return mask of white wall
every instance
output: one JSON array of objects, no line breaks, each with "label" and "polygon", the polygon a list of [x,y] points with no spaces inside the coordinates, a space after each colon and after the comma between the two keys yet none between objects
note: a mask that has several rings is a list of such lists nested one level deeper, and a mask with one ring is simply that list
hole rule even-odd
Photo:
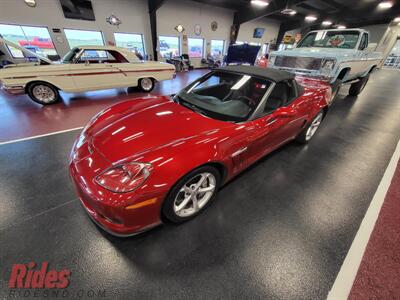
[{"label": "white wall", "polygon": [[[237,40],[250,43],[250,42],[261,43],[261,44],[266,43],[275,43],[277,36],[279,32],[280,24],[278,21],[265,18],[262,18],[254,20],[241,24]],[[263,36],[261,39],[253,38],[254,30],[256,28],[266,28]]]},{"label": "white wall", "polygon": [[[121,32],[144,33],[145,45],[147,53],[152,53],[152,49],[149,17],[147,5],[147,1],[143,0],[92,0],[93,9],[95,14],[96,21],[89,21],[66,19],[63,14],[59,0],[36,0],[37,6],[33,8],[27,6],[23,0],[0,0],[0,23],[44,26],[48,27],[49,31],[59,55],[63,56],[69,49],[68,43],[62,31],[61,35],[64,41],[63,43],[58,42],[55,38],[52,28],[84,29],[91,30],[99,30],[103,32],[105,43],[114,42],[113,32]],[[114,14],[122,20],[122,24],[118,28],[107,23],[106,19],[110,14]]]},{"label": "white wall", "polygon": [[[225,52],[229,43],[230,31],[233,20],[233,10],[225,9],[190,1],[167,0],[163,6],[157,11],[157,31],[158,35],[177,36],[187,35],[189,37],[205,38],[205,43],[209,44],[212,38],[213,39],[225,40]],[[202,28],[202,32],[200,36],[195,36],[194,29],[195,24],[199,24]],[[179,24],[183,25],[185,31],[180,35],[174,28]],[[214,20],[218,23],[218,28],[215,32],[211,30],[211,24]],[[200,59],[190,59],[195,66],[200,66]],[[207,45],[205,54],[209,49],[209,45]]]}]

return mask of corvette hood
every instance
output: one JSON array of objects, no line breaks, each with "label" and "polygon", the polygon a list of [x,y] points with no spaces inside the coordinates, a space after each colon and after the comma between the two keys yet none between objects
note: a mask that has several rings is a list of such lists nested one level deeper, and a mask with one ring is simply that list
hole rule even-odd
[{"label": "corvette hood", "polygon": [[153,97],[155,98],[139,99],[130,101],[114,106],[101,116],[101,120],[94,124],[90,130],[93,147],[110,161],[115,162],[158,148],[171,146],[182,141],[195,138],[210,131],[226,126],[233,126],[229,123],[223,122],[205,117],[173,102],[168,97]]}]

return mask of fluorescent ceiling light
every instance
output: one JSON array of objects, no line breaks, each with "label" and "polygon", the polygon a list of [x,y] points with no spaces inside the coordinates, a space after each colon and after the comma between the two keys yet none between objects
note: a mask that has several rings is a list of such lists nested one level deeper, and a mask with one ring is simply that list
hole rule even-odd
[{"label": "fluorescent ceiling light", "polygon": [[394,22],[400,22],[400,17],[396,17],[394,20]]},{"label": "fluorescent ceiling light", "polygon": [[338,25],[337,28],[340,29],[346,29],[346,26],[342,25]]},{"label": "fluorescent ceiling light", "polygon": [[310,16],[306,16],[305,19],[306,21],[311,22],[317,20],[317,17],[312,15],[308,15]]},{"label": "fluorescent ceiling light", "polygon": [[294,10],[289,8],[287,8],[283,10],[282,9],[281,13],[287,15],[293,15],[297,14],[297,11]]},{"label": "fluorescent ceiling light", "polygon": [[251,0],[251,4],[254,5],[258,6],[262,6],[264,7],[269,5],[269,3],[265,1],[259,0]]},{"label": "fluorescent ceiling light", "polygon": [[392,7],[393,6],[393,2],[391,1],[383,1],[379,3],[378,6],[379,8],[384,9],[388,9]]},{"label": "fluorescent ceiling light", "polygon": [[322,24],[324,26],[328,26],[332,25],[332,22],[327,20],[325,21],[323,21]]}]

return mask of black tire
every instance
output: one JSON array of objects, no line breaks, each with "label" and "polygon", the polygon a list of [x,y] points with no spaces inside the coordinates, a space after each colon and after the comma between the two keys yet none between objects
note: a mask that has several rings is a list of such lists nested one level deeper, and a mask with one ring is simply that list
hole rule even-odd
[{"label": "black tire", "polygon": [[[60,101],[60,96],[57,88],[50,84],[45,82],[36,82],[28,85],[27,92],[29,96],[33,101],[42,105],[49,105],[54,104]],[[45,94],[49,95],[47,100]],[[44,96],[39,96],[42,95]]]},{"label": "black tire", "polygon": [[[296,138],[296,142],[303,144],[307,144],[314,136],[315,134],[318,130],[325,116],[325,112],[322,110],[321,110],[303,130]],[[315,131],[309,137],[309,130],[318,119],[320,119],[319,122],[319,123]]]},{"label": "black tire", "polygon": [[154,79],[150,78],[143,78],[139,79],[138,85],[141,91],[146,92],[151,92],[154,88],[155,83]]},{"label": "black tire", "polygon": [[332,87],[331,85],[332,91],[331,102],[333,102],[336,98],[340,90],[342,85],[342,81],[341,79],[337,79],[332,85]]},{"label": "black tire", "polygon": [[349,90],[349,95],[352,96],[357,96],[362,92],[366,85],[369,80],[370,75],[368,74],[367,76],[360,78],[361,79],[357,82],[352,84]]},{"label": "black tire", "polygon": [[[221,175],[217,169],[211,166],[203,166],[192,171],[187,174],[178,181],[170,191],[167,196],[163,203],[161,212],[163,217],[171,222],[176,223],[181,223],[189,220],[194,218],[206,208],[215,198],[218,192],[221,182]],[[183,193],[181,190],[183,187],[185,185],[196,179],[201,173],[210,173],[214,176],[215,180],[215,188],[211,196],[204,205],[196,212],[189,216],[180,216],[176,213],[174,209],[175,201],[179,193]],[[186,192],[184,195],[186,196]]]}]

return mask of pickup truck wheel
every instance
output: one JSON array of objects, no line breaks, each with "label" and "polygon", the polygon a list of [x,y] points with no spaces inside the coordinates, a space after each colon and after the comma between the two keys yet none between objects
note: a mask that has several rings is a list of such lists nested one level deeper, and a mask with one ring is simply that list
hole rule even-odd
[{"label": "pickup truck wheel", "polygon": [[28,94],[33,101],[43,105],[48,105],[56,103],[60,100],[60,96],[58,91],[55,87],[50,84],[43,82],[36,82],[38,83],[33,83],[28,86]]},{"label": "pickup truck wheel", "polygon": [[141,78],[139,81],[139,88],[144,92],[151,92],[153,90],[154,86],[154,80],[151,78]]},{"label": "pickup truck wheel", "polygon": [[303,130],[296,138],[296,141],[302,144],[307,144],[312,138],[315,134],[319,128],[322,121],[324,117],[324,111],[321,110],[314,118]]},{"label": "pickup truck wheel", "polygon": [[368,75],[362,78],[357,82],[352,84],[349,90],[349,95],[352,96],[357,96],[362,92],[366,85],[369,79],[369,73]]},{"label": "pickup truck wheel", "polygon": [[337,79],[332,85],[332,89],[331,102],[333,102],[337,96],[339,92],[342,85],[342,81],[341,79]]}]

